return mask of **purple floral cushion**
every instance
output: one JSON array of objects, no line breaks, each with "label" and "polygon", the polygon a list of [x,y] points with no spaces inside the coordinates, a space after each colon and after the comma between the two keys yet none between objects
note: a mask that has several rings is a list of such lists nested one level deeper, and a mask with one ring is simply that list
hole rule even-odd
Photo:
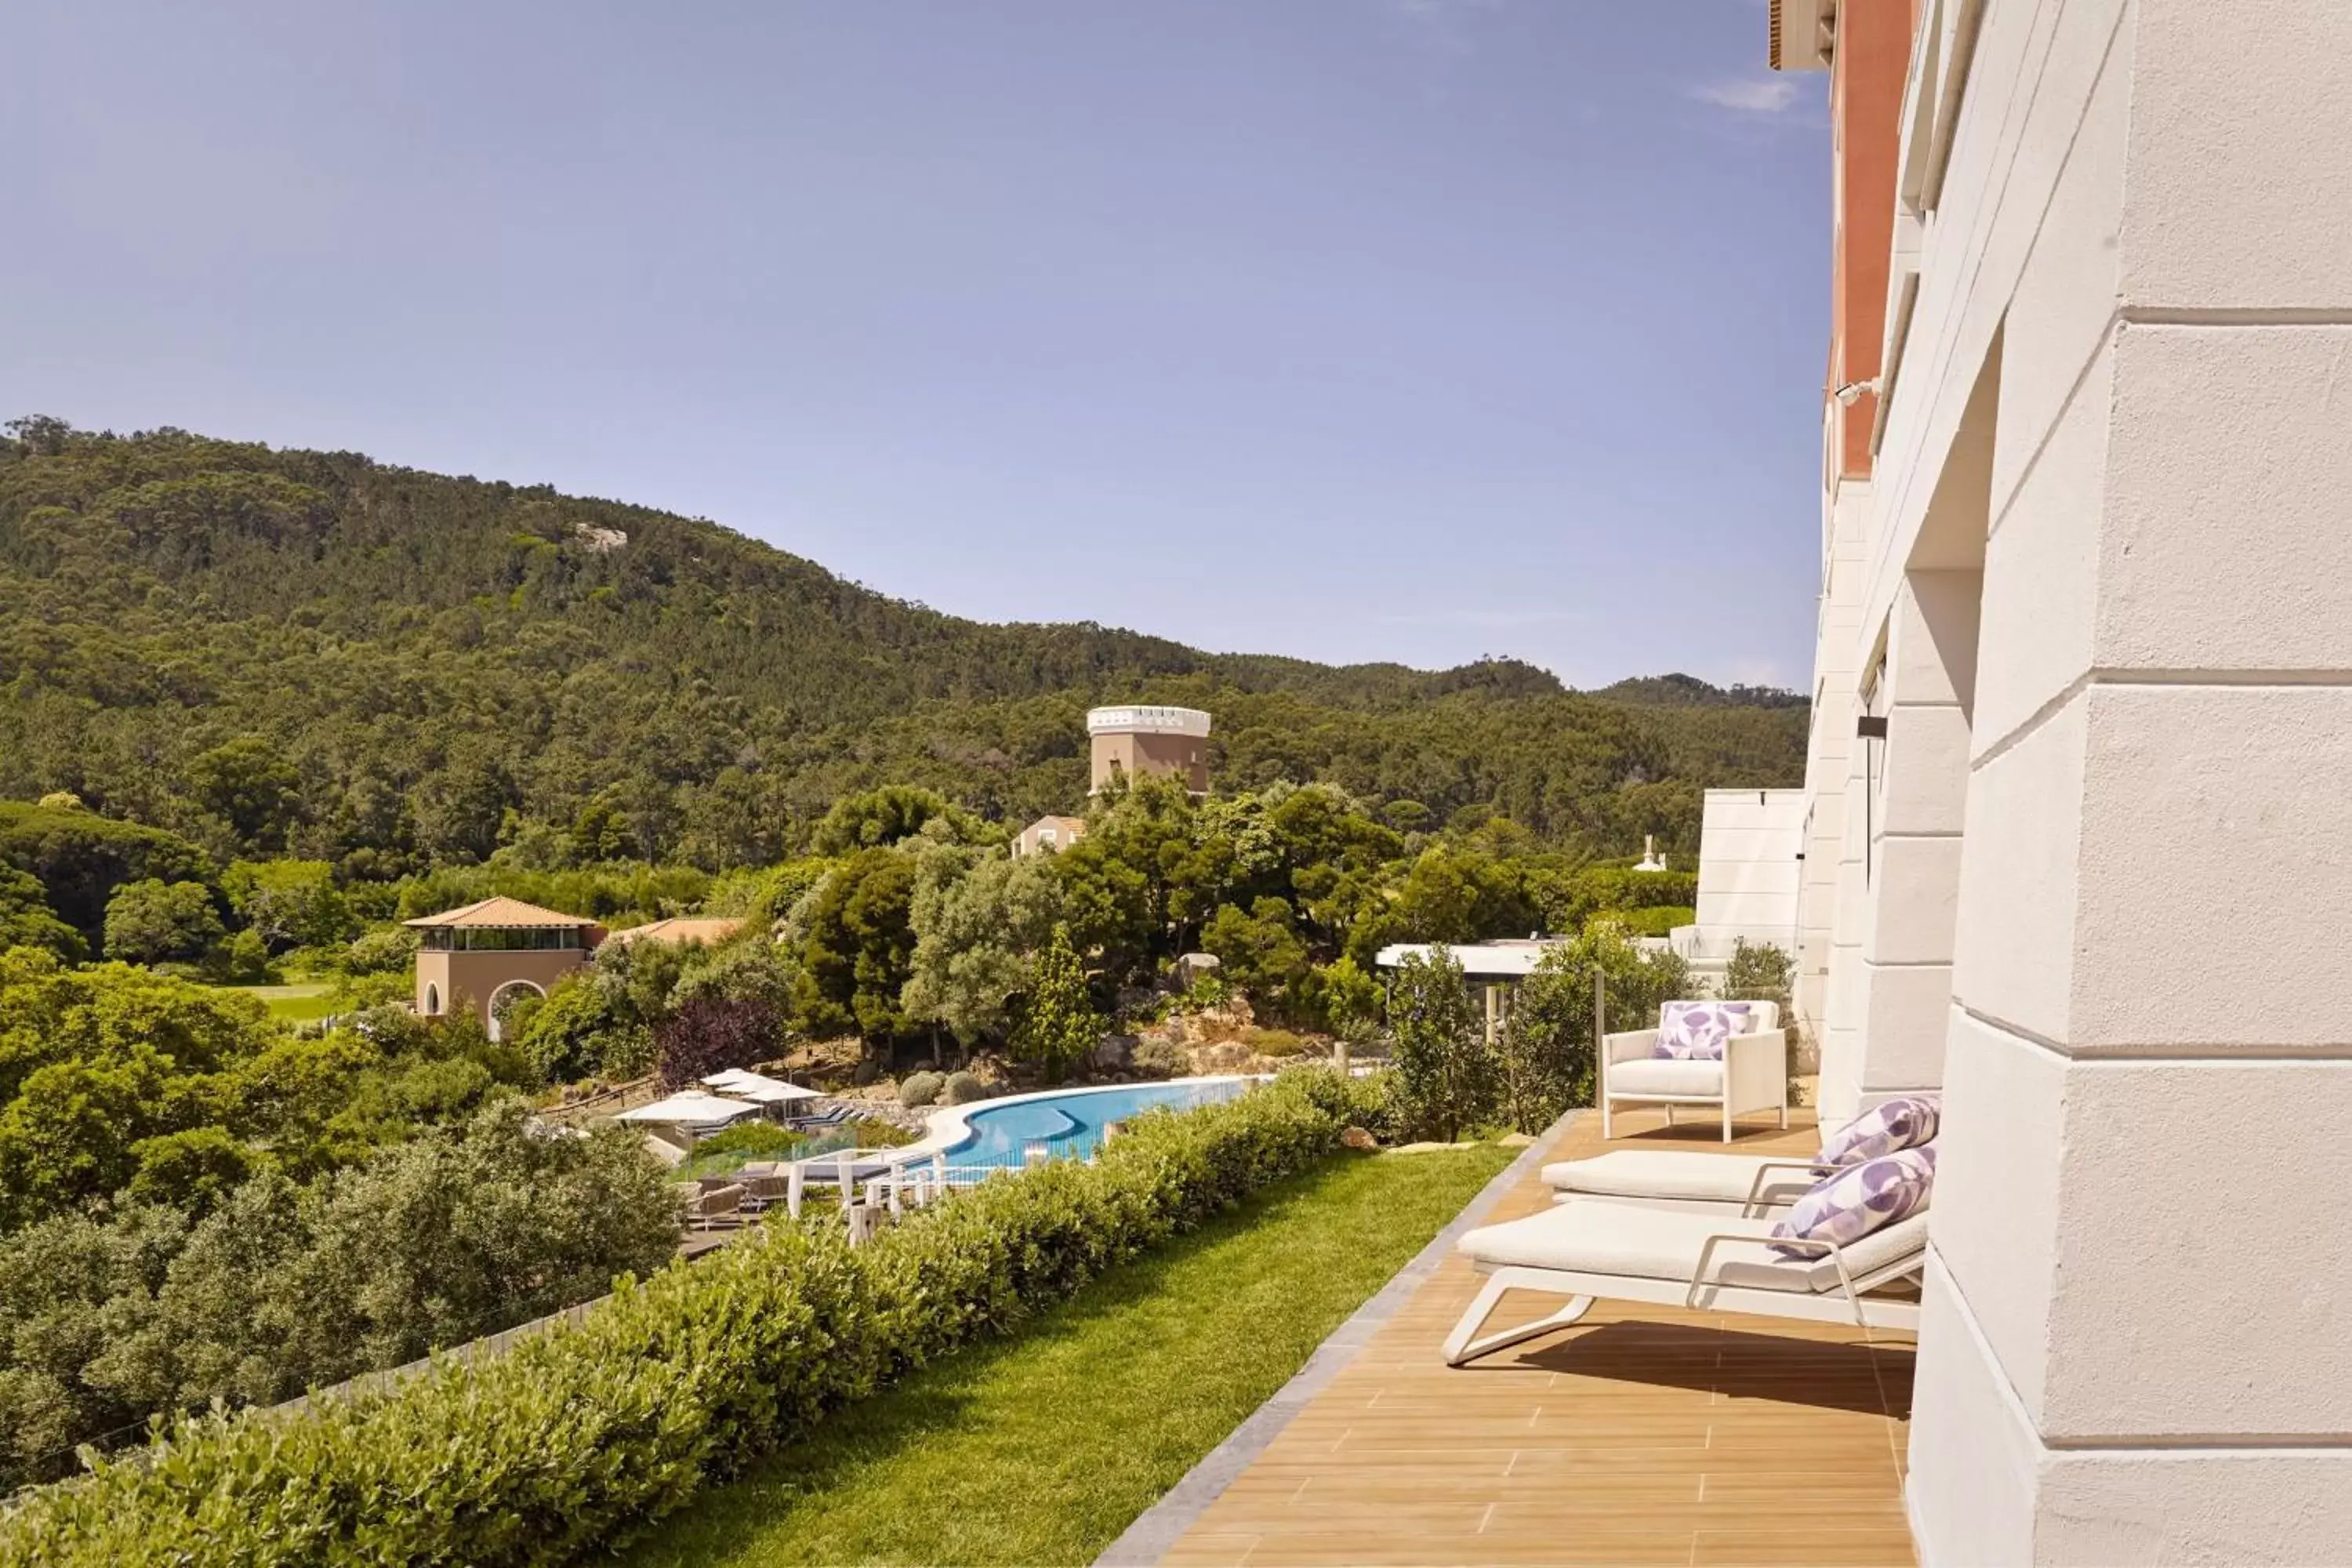
[{"label": "purple floral cushion", "polygon": [[1819,1157],[1822,1163],[1849,1167],[1885,1154],[1929,1144],[1937,1134],[1939,1121],[1938,1101],[1927,1097],[1913,1096],[1890,1099],[1835,1131],[1825,1140]]},{"label": "purple floral cushion", "polygon": [[1672,1000],[1662,1005],[1659,1039],[1652,1053],[1655,1058],[1722,1060],[1728,1038],[1746,1030],[1751,1008],[1746,1002],[1723,1003]]},{"label": "purple floral cushion", "polygon": [[[1808,1190],[1771,1231],[1772,1237],[1829,1241],[1843,1247],[1927,1207],[1934,1179],[1937,1151],[1930,1146],[1907,1149],[1835,1172]],[[1822,1257],[1818,1248],[1774,1247],[1790,1257]]]}]

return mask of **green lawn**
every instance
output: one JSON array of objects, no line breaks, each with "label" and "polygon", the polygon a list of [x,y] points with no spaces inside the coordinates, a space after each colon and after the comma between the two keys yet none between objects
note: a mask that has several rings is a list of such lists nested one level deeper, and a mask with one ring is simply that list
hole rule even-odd
[{"label": "green lawn", "polygon": [[975,1346],[829,1418],[817,1433],[662,1522],[626,1561],[635,1568],[691,1564],[1086,1564],[1296,1372],[1322,1340],[1419,1250],[1511,1157],[1513,1150],[1489,1145],[1426,1154],[1346,1158],[1272,1189],[1193,1235],[1111,1273],[1008,1340]]},{"label": "green lawn", "polygon": [[223,987],[261,1000],[274,1018],[289,1022],[303,1022],[325,1016],[331,1009],[327,999],[331,984],[321,982],[283,984]]}]

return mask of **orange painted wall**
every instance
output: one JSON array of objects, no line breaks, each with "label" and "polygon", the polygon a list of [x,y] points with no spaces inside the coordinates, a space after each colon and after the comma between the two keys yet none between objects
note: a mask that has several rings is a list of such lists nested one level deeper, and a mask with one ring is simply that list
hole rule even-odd
[{"label": "orange painted wall", "polygon": [[[1901,108],[1914,33],[1916,0],[1845,0],[1838,8],[1831,89],[1836,221],[1832,252],[1832,311],[1829,388],[1873,378],[1880,373],[1894,224]],[[1869,440],[1875,416],[1876,396],[1865,394],[1848,408],[1832,403],[1832,447],[1840,477],[1867,477],[1871,471]]]}]

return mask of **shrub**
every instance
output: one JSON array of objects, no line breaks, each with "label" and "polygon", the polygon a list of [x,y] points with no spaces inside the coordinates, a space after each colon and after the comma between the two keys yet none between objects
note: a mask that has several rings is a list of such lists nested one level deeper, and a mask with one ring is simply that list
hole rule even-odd
[{"label": "shrub", "polygon": [[919,1141],[921,1134],[903,1127],[897,1122],[872,1117],[853,1117],[843,1129],[854,1141],[854,1146],[861,1148],[884,1148],[899,1146]]},{"label": "shrub", "polygon": [[1190,1068],[1189,1058],[1181,1047],[1163,1037],[1150,1036],[1139,1039],[1130,1055],[1130,1064],[1136,1071],[1151,1077],[1171,1078],[1184,1075]]},{"label": "shrub", "polygon": [[[618,1273],[658,1266],[676,1248],[676,1211],[665,1177],[625,1131],[603,1128],[587,1138],[541,1136],[510,1098],[480,1110],[461,1131],[427,1133],[304,1189],[269,1167],[238,1182],[246,1153],[213,1128],[142,1142],[142,1172],[112,1218],[62,1215],[0,1241],[0,1488],[71,1468],[70,1445],[163,1412],[289,1398],[305,1387],[392,1365],[601,1294]],[[152,1193],[210,1214],[197,1224],[137,1200]]]},{"label": "shrub", "polygon": [[1587,925],[1598,922],[1614,922],[1628,937],[1666,937],[1677,927],[1692,924],[1696,920],[1696,909],[1689,906],[1657,906],[1637,909],[1610,911],[1591,917]]},{"label": "shrub", "polygon": [[849,1400],[980,1335],[1004,1331],[1113,1266],[1208,1218],[1257,1187],[1300,1171],[1334,1150],[1341,1125],[1318,1100],[1330,1089],[1287,1079],[1270,1089],[1181,1115],[1148,1112],[1091,1164],[1067,1161],[989,1183],[912,1215],[857,1250],[833,1224],[768,1223],[711,1258],[625,1285],[575,1324],[529,1338],[500,1357],[446,1363],[391,1389],[324,1402],[294,1417],[193,1416],[170,1428],[168,1460],[100,1460],[86,1480],[36,1495],[0,1521],[0,1559],[79,1568],[163,1562],[194,1564],[310,1560],[551,1564],[613,1550]]},{"label": "shrub", "polygon": [[1794,970],[1793,960],[1785,950],[1770,942],[1751,943],[1744,937],[1737,938],[1720,987],[1724,999],[1770,1001],[1779,1005],[1784,1018],[1790,1010]]},{"label": "shrub", "polygon": [[1343,1127],[1362,1127],[1384,1143],[1400,1142],[1409,1129],[1399,1076],[1393,1069],[1382,1069],[1359,1077],[1339,1073],[1320,1064],[1297,1064],[1284,1068],[1278,1081],[1304,1095]]},{"label": "shrub", "polygon": [[1596,973],[1602,981],[1607,1033],[1654,1026],[1661,1002],[1688,994],[1686,963],[1675,953],[1639,950],[1626,936],[1617,916],[1596,918],[1580,937],[1547,951],[1518,990],[1503,1034],[1507,1112],[1519,1131],[1539,1131],[1568,1108],[1592,1103],[1595,1072],[1592,1009]]},{"label": "shrub", "polygon": [[949,1075],[942,1089],[942,1098],[947,1105],[961,1105],[987,1098],[987,1089],[975,1076],[968,1072],[959,1071]]},{"label": "shrub", "polygon": [[946,1082],[943,1074],[931,1071],[919,1071],[908,1075],[898,1083],[898,1091],[900,1105],[909,1108],[928,1107],[937,1103]]},{"label": "shrub", "polygon": [[1494,1055],[1485,1040],[1483,1024],[1459,963],[1442,943],[1426,954],[1409,953],[1398,968],[1388,1006],[1402,1095],[1415,1126],[1448,1140],[1485,1119],[1496,1107],[1498,1087]]},{"label": "shrub", "polygon": [[1296,1033],[1283,1029],[1250,1028],[1241,1036],[1241,1042],[1260,1056],[1271,1058],[1285,1058],[1297,1056],[1306,1049],[1306,1041]]}]

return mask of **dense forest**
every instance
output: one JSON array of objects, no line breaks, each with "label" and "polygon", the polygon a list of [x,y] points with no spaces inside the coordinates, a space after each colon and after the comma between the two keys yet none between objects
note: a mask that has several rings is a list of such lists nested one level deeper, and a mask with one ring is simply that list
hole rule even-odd
[{"label": "dense forest", "polygon": [[1202,653],[1172,642],[1091,625],[982,625],[889,598],[719,526],[629,505],[383,466],[358,454],[283,451],[163,429],[121,437],[31,417],[13,423],[0,454],[0,799],[71,793],[96,814],[172,830],[221,859],[288,855],[331,863],[341,879],[382,879],[493,855],[549,868],[625,859],[723,868],[770,863],[803,849],[833,801],[882,783],[926,785],[992,822],[1075,807],[1085,788],[1083,710],[1099,700],[1167,700],[1212,709],[1220,788],[1321,782],[1340,785],[1402,832],[1497,815],[1577,855],[1621,856],[1654,831],[1670,849],[1695,849],[1701,785],[1790,784],[1801,773],[1806,710],[1799,698],[1664,676],[1579,695],[1538,668],[1499,658],[1442,672]]}]

